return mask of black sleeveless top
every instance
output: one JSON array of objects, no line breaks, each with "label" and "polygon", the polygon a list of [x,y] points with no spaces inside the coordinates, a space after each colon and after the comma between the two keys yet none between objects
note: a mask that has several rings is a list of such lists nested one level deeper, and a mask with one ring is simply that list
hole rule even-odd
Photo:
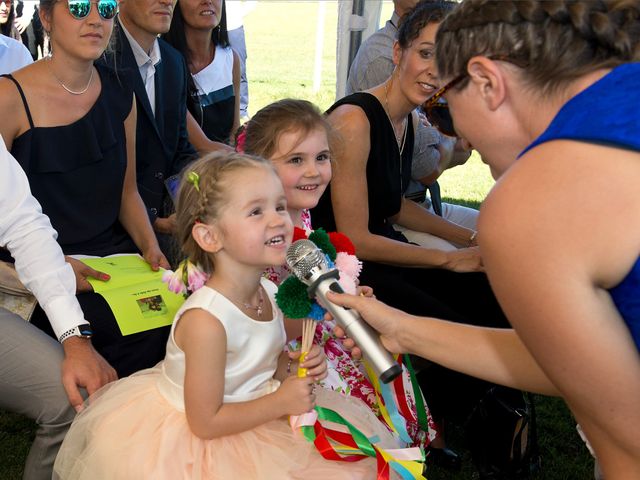
[{"label": "black sleeveless top", "polygon": [[118,222],[127,160],[124,121],[131,111],[133,89],[127,85],[123,75],[101,65],[95,65],[101,79],[102,87],[99,97],[86,115],[69,125],[50,127],[39,127],[34,125],[25,95],[16,80],[8,76],[16,85],[21,96],[31,128],[13,141],[11,152],[26,172],[33,195],[39,202],[58,234],[58,242],[65,254],[81,254],[103,256],[112,254],[138,251],[134,243]]},{"label": "black sleeveless top", "polygon": [[[411,165],[414,141],[413,123],[410,114],[407,120],[407,130],[402,156],[400,153],[393,128],[384,108],[376,97],[366,92],[358,92],[343,98],[334,104],[326,113],[331,113],[336,107],[347,104],[355,105],[361,108],[367,117],[370,125],[370,150],[366,167],[369,215],[368,226],[371,233],[406,242],[406,238],[392,228],[392,224],[388,219],[399,212],[403,195],[409,183],[411,175]],[[316,207],[311,213],[312,224],[314,228],[323,228],[327,231],[335,231],[336,227],[331,200],[331,185],[329,185]],[[336,169],[341,168],[338,163]]]}]

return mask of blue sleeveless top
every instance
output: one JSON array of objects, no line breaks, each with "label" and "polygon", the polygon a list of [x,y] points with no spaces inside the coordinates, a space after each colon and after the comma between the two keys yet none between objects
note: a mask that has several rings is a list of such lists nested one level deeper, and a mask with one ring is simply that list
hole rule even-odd
[{"label": "blue sleeveless top", "polygon": [[[542,143],[557,139],[563,139],[580,141],[640,152],[640,89],[637,82],[640,77],[640,63],[628,63],[615,68],[607,75],[568,101],[557,114],[545,132],[523,151],[521,155]],[[617,308],[630,330],[637,347],[640,351],[640,257],[621,283],[614,287],[609,292]]]}]

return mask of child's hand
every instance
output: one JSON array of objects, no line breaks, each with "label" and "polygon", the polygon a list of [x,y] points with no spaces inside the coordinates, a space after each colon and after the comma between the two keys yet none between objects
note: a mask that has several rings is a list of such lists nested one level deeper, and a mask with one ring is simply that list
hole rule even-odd
[{"label": "child's hand", "polygon": [[300,415],[309,411],[315,406],[315,396],[313,392],[313,379],[310,377],[302,377],[288,376],[282,383],[280,387],[276,392],[279,397],[278,401],[282,408],[285,415]]},{"label": "child's hand", "polygon": [[[327,369],[326,358],[323,349],[314,343],[307,354],[304,361],[299,366],[299,368],[307,369],[306,377],[311,377],[315,382],[324,379],[327,375]],[[300,351],[293,352],[289,352],[289,357],[294,360],[300,357]]]},{"label": "child's hand", "polygon": [[356,290],[356,295],[375,298],[375,296],[371,287],[367,286],[358,286]]}]

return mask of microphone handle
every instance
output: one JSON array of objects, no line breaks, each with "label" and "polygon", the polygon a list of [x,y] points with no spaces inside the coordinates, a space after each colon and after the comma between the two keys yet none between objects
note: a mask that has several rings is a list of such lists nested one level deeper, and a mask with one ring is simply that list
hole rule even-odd
[{"label": "microphone handle", "polygon": [[322,276],[309,287],[308,292],[315,296],[324,308],[329,311],[338,324],[345,329],[347,335],[354,340],[373,369],[383,383],[388,383],[402,373],[402,368],[393,358],[391,354],[384,348],[376,331],[362,319],[356,311],[339,306],[331,302],[326,297],[326,293],[330,290],[339,293],[345,293],[332,276]]}]

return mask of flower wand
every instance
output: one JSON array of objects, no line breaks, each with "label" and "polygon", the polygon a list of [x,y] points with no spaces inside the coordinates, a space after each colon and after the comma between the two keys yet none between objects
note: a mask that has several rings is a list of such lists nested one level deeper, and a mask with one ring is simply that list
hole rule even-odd
[{"label": "flower wand", "polygon": [[[316,328],[316,322],[323,321],[325,310],[315,300],[309,297],[307,286],[298,279],[295,275],[291,275],[281,283],[276,294],[276,302],[286,318],[303,320],[303,329],[301,343],[301,355],[299,361],[301,364],[312,347]],[[361,264],[355,255],[355,249],[348,238],[342,234],[334,232],[327,234],[324,230],[319,229],[307,235],[305,231],[296,227],[294,231],[293,241],[305,238],[312,241],[325,253],[329,266],[337,268],[340,273],[340,284],[347,293],[355,293],[357,281],[361,268]],[[306,369],[298,369],[298,375],[302,377],[306,376]]]}]

